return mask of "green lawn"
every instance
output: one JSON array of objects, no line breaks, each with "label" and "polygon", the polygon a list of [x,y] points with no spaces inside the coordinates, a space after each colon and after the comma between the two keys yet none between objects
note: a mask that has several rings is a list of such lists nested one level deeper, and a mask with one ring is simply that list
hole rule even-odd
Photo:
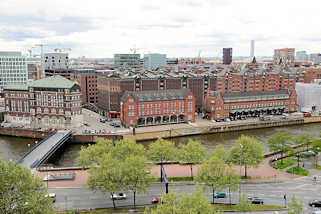
[{"label": "green lawn", "polygon": [[285,158],[283,159],[283,163],[281,165],[281,160],[275,161],[274,164],[277,169],[284,169],[294,164],[295,163],[297,163],[297,159],[290,157]]},{"label": "green lawn", "polygon": [[[266,205],[264,205],[252,204],[253,208],[253,211],[264,210],[275,210],[284,209],[284,207],[282,206]],[[231,205],[225,204],[217,204],[213,206],[215,206],[216,210],[221,211],[237,211],[237,208],[239,208],[235,205],[229,206]]]},{"label": "green lawn", "polygon": [[291,168],[290,168],[285,172],[290,173],[292,173],[292,168],[293,170],[293,174],[299,175],[306,176],[310,173],[309,172],[303,168],[296,166]]},{"label": "green lawn", "polygon": [[313,167],[317,169],[321,170],[321,166],[317,164],[312,164]]},{"label": "green lawn", "polygon": [[[100,209],[92,211],[87,211],[83,210],[81,211],[57,212],[57,214],[113,214],[122,214],[133,213],[128,211],[131,209],[133,209],[134,208],[130,208],[126,207],[128,208],[118,208],[114,209],[112,208]],[[281,206],[267,205],[261,205],[253,204],[253,211],[260,210],[278,210],[283,209],[285,208]],[[237,211],[237,206],[235,205],[229,206],[231,205],[225,204],[216,204],[214,205],[217,211]],[[145,207],[138,207],[136,208],[137,212],[135,213],[144,213],[144,211]]]}]

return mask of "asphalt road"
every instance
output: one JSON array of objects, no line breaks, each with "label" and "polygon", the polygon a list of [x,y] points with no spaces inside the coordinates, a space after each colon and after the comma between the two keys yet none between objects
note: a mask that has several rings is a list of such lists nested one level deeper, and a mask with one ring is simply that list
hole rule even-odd
[{"label": "asphalt road", "polygon": [[[314,199],[321,199],[321,172],[316,172],[319,176],[316,183],[313,182],[312,176],[304,177],[280,183],[254,184],[241,184],[241,192],[248,196],[258,196],[264,199],[265,204],[278,205],[285,206],[284,194],[287,194],[287,203],[290,202],[292,194],[294,194],[298,200],[303,202],[304,208],[304,213],[311,213],[313,209],[308,206],[308,202]],[[85,188],[63,188],[59,189],[50,189],[49,192],[56,192],[57,198],[55,205],[62,209],[78,209],[101,208],[113,207],[112,202],[109,195],[104,196],[99,192],[93,192]],[[137,205],[142,205],[151,204],[151,198],[165,191],[163,184],[155,183],[149,189],[147,193],[143,194],[138,194],[136,200]],[[174,190],[179,193],[190,193],[195,190],[195,186],[188,184],[171,184],[169,187],[169,192]],[[122,200],[116,201],[116,206],[129,206],[133,204],[133,197],[132,193],[127,193],[128,196],[126,200]],[[237,203],[239,196],[239,192],[232,192],[232,202]],[[223,199],[215,199],[216,202],[223,202],[227,203],[230,199],[227,198]],[[209,192],[204,193],[211,199],[211,193]],[[273,212],[258,212],[261,213],[275,213]],[[282,214],[287,212],[278,212]]]}]

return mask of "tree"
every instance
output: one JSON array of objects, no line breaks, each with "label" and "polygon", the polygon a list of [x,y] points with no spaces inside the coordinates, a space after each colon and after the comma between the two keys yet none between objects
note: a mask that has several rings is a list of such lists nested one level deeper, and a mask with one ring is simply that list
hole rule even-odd
[{"label": "tree", "polygon": [[247,198],[246,198],[245,194],[243,194],[240,199],[240,200],[239,204],[235,205],[237,206],[237,211],[244,212],[251,212],[253,210],[254,206],[250,203],[249,203]]},{"label": "tree", "polygon": [[[92,166],[89,170],[89,175],[87,183],[90,189],[94,191],[99,190],[104,194],[109,193],[109,195],[113,195],[114,192],[117,192],[125,188],[124,183],[124,179],[125,179],[122,174],[122,162],[114,158],[113,158],[111,154],[105,154],[102,158],[102,159],[97,166]],[[113,206],[115,208],[116,208],[115,201],[113,197],[112,196]]]},{"label": "tree", "polygon": [[241,168],[243,164],[244,165],[245,171],[245,177],[247,177],[247,167],[250,166],[254,167],[258,167],[261,162],[263,161],[264,155],[264,149],[262,145],[255,139],[254,138],[242,135],[242,136],[238,138],[235,142],[234,146],[230,149],[229,156],[229,160],[234,164],[240,164]]},{"label": "tree", "polygon": [[182,163],[187,163],[190,165],[191,175],[192,180],[193,178],[193,164],[196,164],[202,162],[203,158],[204,159],[206,151],[205,147],[199,142],[197,141],[189,140],[188,144],[180,144],[179,159],[181,164]]},{"label": "tree", "polygon": [[0,213],[9,214],[21,213],[32,214],[49,214],[54,213],[52,202],[50,198],[45,196],[48,193],[46,188],[42,188],[40,179],[31,174],[30,170],[20,165],[21,164],[16,165],[12,162],[6,163],[0,159]]},{"label": "tree", "polygon": [[[161,165],[160,167],[162,167],[164,161],[172,161],[176,159],[177,152],[177,148],[175,147],[174,143],[165,140],[161,138],[158,138],[157,141],[156,141],[150,145],[147,154],[148,158],[153,161],[157,163],[160,163]],[[162,172],[159,173],[161,173],[161,181],[162,179]],[[161,168],[160,169],[161,172]]]},{"label": "tree", "polygon": [[224,176],[225,180],[225,187],[229,188],[228,189],[229,199],[230,206],[232,205],[231,198],[231,191],[237,191],[239,187],[240,180],[240,176],[236,174],[234,169],[230,166],[229,165],[226,169],[225,167],[225,172]]},{"label": "tree", "polygon": [[168,194],[164,195],[162,199],[162,203],[158,204],[156,208],[155,209],[148,207],[146,208],[144,213],[147,214],[180,214],[184,213],[193,214],[214,214],[216,213],[213,206],[210,204],[208,200],[204,194],[201,190],[197,190],[191,194],[187,194],[185,193],[183,197],[179,201],[177,193],[173,192],[171,192]]},{"label": "tree", "polygon": [[214,156],[218,157],[218,158],[223,160],[225,163],[229,164],[229,159],[228,152],[222,144],[220,144],[216,146],[214,150],[210,153],[210,156],[214,155]]},{"label": "tree", "polygon": [[[149,183],[148,179],[149,177],[146,172],[150,169],[145,156],[145,150],[143,146],[137,144],[132,140],[124,140],[112,142],[112,141],[101,138],[96,138],[96,144],[85,148],[83,147],[80,153],[80,156],[77,161],[82,166],[90,166],[88,182],[90,189],[95,190],[99,190],[104,194],[109,193],[110,195],[121,190],[126,191],[130,190],[134,192],[134,207],[136,204],[136,192],[141,192],[145,191]],[[116,207],[114,199],[112,197],[114,209]]]},{"label": "tree", "polygon": [[312,148],[311,150],[315,152],[316,152],[315,159],[315,163],[317,166],[318,162],[318,153],[321,152],[321,139],[313,139],[312,142]]},{"label": "tree", "polygon": [[125,178],[124,183],[125,181],[125,186],[127,186],[129,190],[133,192],[134,198],[134,206],[136,209],[136,193],[141,193],[146,192],[147,189],[150,185],[152,181],[151,177],[148,171],[150,171],[151,167],[147,162],[147,161],[146,157],[140,156],[133,156],[133,155],[129,157],[124,161],[124,165],[122,167],[123,171],[123,175]]},{"label": "tree", "polygon": [[197,174],[196,178],[196,182],[200,184],[203,183],[212,191],[213,205],[214,203],[214,195],[215,191],[221,190],[225,187],[224,178],[225,173],[225,169],[227,166],[224,162],[224,161],[215,156],[212,156],[211,158],[203,162],[200,167]]},{"label": "tree", "polygon": [[[294,144],[298,145],[307,146],[307,151],[308,149],[308,147],[311,141],[311,138],[309,136],[305,135],[301,135],[295,138],[294,139]],[[299,169],[300,166],[300,151],[296,151],[297,161],[297,165]]]},{"label": "tree", "polygon": [[291,145],[293,144],[291,136],[286,132],[278,132],[268,139],[268,143],[270,151],[275,152],[280,152],[281,154],[281,164],[283,164],[283,158],[285,153],[290,151],[292,150]]},{"label": "tree", "polygon": [[288,214],[302,214],[303,212],[303,206],[302,201],[298,202],[296,199],[295,195],[292,195],[292,198],[290,203],[289,204],[289,210]]}]

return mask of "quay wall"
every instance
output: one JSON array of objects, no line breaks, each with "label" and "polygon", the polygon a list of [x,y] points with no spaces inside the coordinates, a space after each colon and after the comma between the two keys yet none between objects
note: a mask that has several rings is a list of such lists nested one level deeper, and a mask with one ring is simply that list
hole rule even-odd
[{"label": "quay wall", "polygon": [[321,122],[321,116],[315,117],[309,117],[305,118],[301,117],[295,118],[284,119],[268,121],[246,121],[237,123],[231,122],[233,123],[214,123],[210,125],[206,125],[189,128],[174,129],[170,129],[161,131],[145,132],[140,132],[133,135],[132,133],[124,134],[123,136],[124,138],[133,139],[137,141],[150,140],[157,139],[158,137],[167,138],[195,135],[217,133],[228,132],[255,129],[284,126],[305,124],[319,122]]}]

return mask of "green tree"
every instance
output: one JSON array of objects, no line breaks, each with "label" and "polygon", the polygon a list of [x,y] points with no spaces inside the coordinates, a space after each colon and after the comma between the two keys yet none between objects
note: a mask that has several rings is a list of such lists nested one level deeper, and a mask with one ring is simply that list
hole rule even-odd
[{"label": "green tree", "polygon": [[240,199],[239,205],[238,203],[236,206],[237,210],[241,212],[249,212],[253,211],[254,207],[251,203],[249,203],[247,198],[246,198],[245,194],[243,194]]},{"label": "green tree", "polygon": [[224,180],[225,185],[224,185],[227,189],[228,187],[229,200],[230,206],[232,205],[231,196],[231,191],[237,191],[239,187],[240,181],[240,176],[236,174],[235,169],[234,169],[230,166],[229,166],[225,168]]},{"label": "green tree", "polygon": [[147,207],[144,213],[147,214],[180,214],[184,213],[193,214],[214,214],[216,213],[213,206],[210,203],[202,191],[198,190],[190,194],[186,194],[186,192],[180,201],[177,193],[173,192],[171,192],[168,194],[164,195],[162,199],[162,203],[159,203],[156,208]]},{"label": "green tree", "polygon": [[280,152],[281,154],[281,164],[283,164],[283,160],[284,154],[292,150],[292,147],[291,147],[293,144],[292,137],[286,132],[278,132],[268,139],[268,143],[270,151],[275,152]]},{"label": "green tree", "polygon": [[238,138],[233,146],[230,150],[229,155],[229,160],[234,164],[240,164],[241,168],[243,164],[244,165],[245,171],[245,177],[247,177],[247,167],[251,166],[252,167],[258,167],[261,162],[263,161],[264,155],[264,149],[260,142],[259,142],[255,139],[254,138],[242,135],[242,136]]},{"label": "green tree", "polygon": [[[89,175],[87,183],[90,189],[94,191],[98,190],[101,191],[105,196],[108,192],[108,194],[111,195],[115,192],[119,192],[119,191],[124,189],[125,187],[124,183],[125,184],[122,170],[123,170],[122,166],[122,162],[114,158],[113,158],[111,154],[105,154],[102,158],[98,165],[94,166],[92,166],[89,170]],[[113,197],[112,196],[113,206],[115,208],[116,208],[115,201]]]},{"label": "green tree", "polygon": [[219,158],[220,159],[222,159],[225,163],[229,164],[229,157],[228,152],[222,144],[218,144],[220,145],[217,145],[213,151],[212,150],[209,156],[212,156],[213,155]]},{"label": "green tree", "polygon": [[136,209],[136,193],[144,193],[150,185],[152,181],[151,176],[148,172],[151,168],[151,165],[147,163],[147,161],[146,157],[135,155],[137,156],[131,156],[125,159],[124,164],[122,167],[123,171],[123,174],[125,185],[128,189],[129,190],[133,192],[134,198],[134,206]]},{"label": "green tree", "polygon": [[298,202],[296,199],[295,195],[292,195],[292,198],[290,203],[289,204],[289,209],[288,214],[302,214],[303,212],[303,206],[302,201]]},{"label": "green tree", "polygon": [[317,166],[318,162],[318,153],[320,153],[321,151],[321,139],[312,139],[312,148],[311,150],[315,152],[316,152],[315,159],[315,163]]},{"label": "green tree", "polygon": [[[91,190],[99,190],[104,194],[108,193],[111,195],[115,192],[121,191],[126,191],[130,190],[134,192],[134,205],[136,205],[136,192],[144,192],[149,183],[146,172],[150,169],[145,156],[145,150],[143,146],[136,144],[136,142],[132,140],[124,140],[112,142],[112,141],[101,138],[96,138],[96,144],[88,146],[87,148],[83,147],[80,153],[80,156],[77,161],[82,167],[88,166],[90,167],[89,172],[88,184]],[[116,207],[114,199],[112,197],[114,209]]]},{"label": "green tree", "polygon": [[208,189],[212,190],[212,195],[213,203],[214,205],[214,195],[215,191],[219,191],[225,187],[224,174],[225,176],[225,169],[227,166],[224,162],[224,161],[215,156],[212,156],[211,158],[203,162],[200,167],[197,174],[195,181],[200,184],[204,183]]},{"label": "green tree", "polygon": [[193,164],[201,163],[205,157],[206,151],[205,147],[199,142],[197,141],[189,140],[188,144],[180,144],[179,159],[180,163],[187,163],[190,165],[191,175],[192,180],[193,178]]},{"label": "green tree", "polygon": [[173,161],[176,159],[177,153],[177,149],[174,144],[174,143],[165,140],[161,138],[158,138],[157,141],[156,141],[150,145],[148,150],[147,153],[148,158],[153,161],[162,165],[160,165],[161,181],[162,179],[162,175],[161,168],[164,162],[169,161]]},{"label": "green tree", "polygon": [[[305,135],[301,135],[295,138],[294,139],[294,144],[299,145],[305,146],[307,147],[306,149],[308,150],[308,147],[311,141],[311,138],[309,136]],[[297,160],[297,165],[299,169],[300,166],[300,151],[296,151],[295,154],[296,152]]]},{"label": "green tree", "polygon": [[0,159],[0,213],[9,214],[21,213],[30,214],[49,214],[54,213],[52,202],[50,198],[45,196],[48,193],[46,188],[41,188],[41,180],[33,175],[31,173],[28,169],[21,166],[20,164],[16,165],[12,162],[6,163]]}]

